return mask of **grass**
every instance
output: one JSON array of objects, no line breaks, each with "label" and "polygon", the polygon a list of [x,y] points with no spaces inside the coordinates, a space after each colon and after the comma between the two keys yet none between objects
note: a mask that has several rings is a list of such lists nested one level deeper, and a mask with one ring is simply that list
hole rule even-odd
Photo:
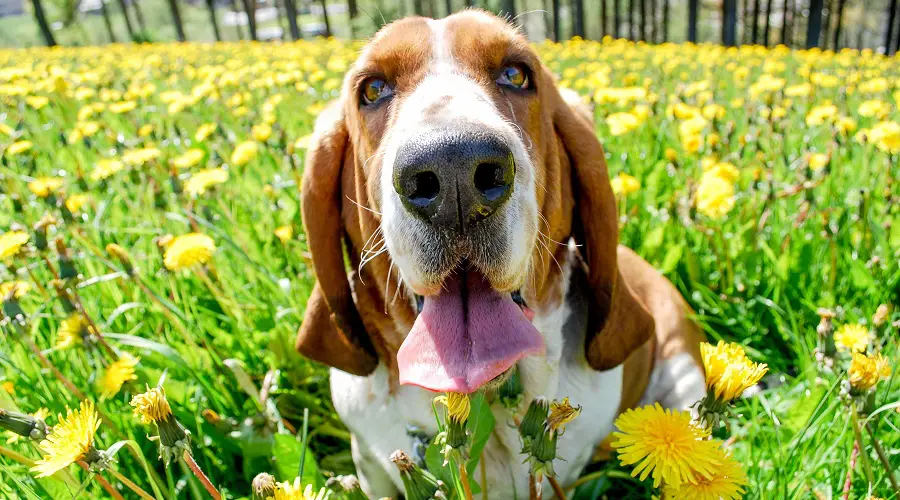
[{"label": "grass", "polygon": [[[247,497],[254,475],[268,471],[284,482],[302,474],[304,483],[323,485],[327,476],[353,473],[348,434],[331,407],[326,370],[297,356],[292,345],[312,283],[298,209],[297,185],[305,152],[303,142],[325,102],[334,97],[356,45],[320,40],[286,45],[160,45],[0,52],[0,121],[12,130],[0,134],[0,230],[25,229],[32,239],[23,253],[0,266],[0,281],[23,280],[32,286],[19,302],[26,322],[18,329],[7,301],[0,343],[0,408],[30,412],[47,407],[50,425],[83,397],[95,401],[105,418],[97,436],[98,449],[132,441],[139,452],[120,451],[112,468],[152,494],[155,475],[164,498],[204,498],[203,487],[181,460],[164,469],[148,428],[131,415],[130,398],[162,380],[175,416],[189,431],[196,463],[227,498]],[[626,173],[640,182],[639,190],[619,196],[623,240],[666,274],[685,296],[710,338],[740,342],[752,358],[771,366],[761,392],[738,401],[719,434],[730,439],[731,450],[750,476],[746,498],[832,498],[842,496],[848,476],[850,498],[895,498],[868,435],[851,471],[854,431],[842,388],[849,356],[839,352],[830,371],[816,353],[829,343],[815,333],[821,307],[835,311],[834,325],[862,322],[874,335],[871,347],[896,360],[900,293],[900,213],[897,152],[867,136],[841,135],[832,124],[807,125],[809,111],[830,101],[861,130],[898,119],[898,60],[854,52],[840,55],[775,50],[573,42],[538,46],[544,60],[565,85],[596,101],[597,131],[606,148],[611,175]],[[49,479],[35,479],[21,461],[40,458],[35,443],[19,440],[0,459],[0,496],[30,498],[105,497],[103,487],[78,467]],[[33,225],[49,213],[58,219],[47,236],[66,244],[77,276],[60,285],[100,331],[67,350],[56,346],[66,305],[51,280],[69,265],[55,246],[43,251]],[[734,205],[722,218],[698,214],[695,201],[707,156],[736,166]],[[894,470],[900,468],[896,374],[876,387],[868,419]],[[210,235],[218,248],[207,267],[171,272],[163,266],[159,237],[193,232]],[[575,497],[648,497],[652,491],[615,462],[593,465]],[[98,160],[143,147],[159,148],[160,158],[129,166],[104,181],[91,179]],[[112,361],[126,354],[140,358],[135,377],[112,396],[104,398],[98,385]],[[270,121],[275,129],[251,161],[239,166],[231,158],[237,144],[251,139],[251,126]],[[702,124],[700,150],[692,153],[681,125],[713,102],[722,107],[721,115]],[[229,179],[194,198],[182,186],[202,168],[227,168]],[[42,175],[63,178],[63,186],[49,199],[34,195],[27,184]],[[113,242],[127,249],[137,270],[132,277],[103,248]],[[194,146],[203,150],[202,164],[177,170],[169,162]],[[618,111],[631,114],[636,126],[614,136],[607,119]],[[57,204],[81,192],[90,198],[69,220]],[[92,137],[67,139],[79,121],[99,124]],[[894,307],[887,322],[876,327],[871,319],[881,303]],[[828,165],[816,171],[808,165],[811,153],[826,153]],[[204,123],[218,124],[210,138],[196,141],[195,132]],[[876,117],[860,114],[867,100],[883,101]],[[784,95],[792,87],[812,80],[810,95]],[[786,80],[758,93],[764,73]],[[15,154],[8,147],[20,140],[32,141],[31,150]],[[133,100],[135,109],[115,114],[110,104]],[[78,119],[79,111],[98,101],[106,108]],[[285,225],[296,235],[283,242],[273,233]],[[646,88],[625,98],[607,88]],[[49,103],[35,110],[33,95],[49,96]],[[118,488],[122,482],[103,471],[99,474]]]}]

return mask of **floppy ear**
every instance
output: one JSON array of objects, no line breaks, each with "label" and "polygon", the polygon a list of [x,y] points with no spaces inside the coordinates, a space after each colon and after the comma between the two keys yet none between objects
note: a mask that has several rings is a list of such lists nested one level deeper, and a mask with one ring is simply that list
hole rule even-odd
[{"label": "floppy ear", "polygon": [[572,171],[573,194],[575,199],[573,218],[573,237],[579,246],[585,264],[590,296],[585,352],[589,364],[596,370],[608,370],[622,363],[653,336],[655,325],[652,316],[631,291],[617,266],[618,226],[615,198],[610,185],[603,149],[595,135],[594,127],[583,113],[578,113],[560,96],[554,96],[558,101],[554,107],[553,122],[566,156],[561,161],[570,163]]},{"label": "floppy ear", "polygon": [[308,301],[304,319],[299,331],[296,347],[300,353],[314,360],[356,375],[369,375],[378,364],[378,358],[353,300],[344,261],[343,241],[345,236],[341,215],[342,198],[341,183],[344,163],[353,161],[343,111],[339,105],[332,105],[318,118],[308,154],[302,182],[301,207],[308,245],[317,282]]}]

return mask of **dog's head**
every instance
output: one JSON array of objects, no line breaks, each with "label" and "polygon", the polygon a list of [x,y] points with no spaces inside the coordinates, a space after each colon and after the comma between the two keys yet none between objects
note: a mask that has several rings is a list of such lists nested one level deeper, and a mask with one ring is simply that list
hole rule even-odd
[{"label": "dog's head", "polygon": [[[373,370],[379,357],[398,368],[400,381],[436,390],[470,392],[499,377],[524,356],[542,352],[543,337],[531,324],[532,315],[548,309],[563,276],[556,262],[568,251],[563,243],[572,239],[579,245],[591,290],[586,358],[599,371],[616,366],[648,339],[653,321],[619,277],[616,259],[617,217],[602,150],[589,119],[567,103],[526,39],[506,21],[484,12],[470,10],[439,20],[409,18],[388,25],[373,38],[346,76],[339,103],[320,117],[304,176],[302,208],[317,283],[299,337],[298,348],[309,357],[353,373],[364,374]],[[352,272],[347,276],[342,241],[346,244]]]}]

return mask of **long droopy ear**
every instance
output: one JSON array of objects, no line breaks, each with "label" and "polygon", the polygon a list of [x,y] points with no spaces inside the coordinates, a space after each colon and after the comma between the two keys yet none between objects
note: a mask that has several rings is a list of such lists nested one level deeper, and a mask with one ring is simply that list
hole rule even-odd
[{"label": "long droopy ear", "polygon": [[377,355],[354,303],[344,261],[343,241],[345,234],[341,216],[342,196],[342,173],[345,163],[352,169],[353,158],[342,108],[333,104],[320,115],[309,148],[302,182],[301,207],[308,245],[317,282],[308,301],[304,319],[299,331],[296,346],[300,353],[314,360],[356,375],[369,375],[378,364]]},{"label": "long droopy ear", "polygon": [[554,95],[559,101],[553,108],[553,122],[566,157],[561,161],[571,163],[574,203],[573,236],[581,251],[590,288],[590,299],[585,351],[588,362],[595,370],[607,370],[623,363],[629,355],[652,338],[655,326],[653,318],[627,285],[617,264],[618,225],[616,204],[609,180],[603,149],[596,137],[593,125],[560,96]]}]

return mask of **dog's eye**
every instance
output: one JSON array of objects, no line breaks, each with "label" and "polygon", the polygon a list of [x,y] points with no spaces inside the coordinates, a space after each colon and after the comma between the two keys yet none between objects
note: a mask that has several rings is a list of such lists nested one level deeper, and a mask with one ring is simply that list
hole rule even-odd
[{"label": "dog's eye", "polygon": [[521,65],[515,64],[513,65],[507,66],[502,69],[496,81],[500,85],[517,89],[528,89],[532,85],[526,68]]},{"label": "dog's eye", "polygon": [[363,84],[361,94],[361,100],[364,105],[370,105],[394,94],[392,89],[382,78],[368,78]]}]

